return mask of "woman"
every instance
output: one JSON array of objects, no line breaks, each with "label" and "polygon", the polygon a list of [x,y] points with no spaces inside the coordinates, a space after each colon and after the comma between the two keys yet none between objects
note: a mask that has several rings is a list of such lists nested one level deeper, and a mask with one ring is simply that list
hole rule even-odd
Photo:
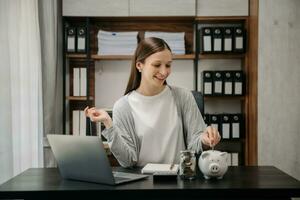
[{"label": "woman", "polygon": [[140,42],[135,52],[132,63],[131,72],[126,90],[125,95],[116,102],[113,108],[113,121],[105,110],[93,108],[86,108],[85,113],[93,122],[103,122],[106,129],[101,133],[107,140],[111,151],[123,167],[138,166],[143,166],[148,163],[179,163],[179,154],[181,150],[190,149],[200,152],[205,148],[214,147],[220,140],[220,136],[217,130],[211,127],[206,127],[200,112],[193,96],[191,92],[185,89],[167,85],[166,79],[171,74],[172,54],[170,48],[166,42],[158,38],[147,38]]}]

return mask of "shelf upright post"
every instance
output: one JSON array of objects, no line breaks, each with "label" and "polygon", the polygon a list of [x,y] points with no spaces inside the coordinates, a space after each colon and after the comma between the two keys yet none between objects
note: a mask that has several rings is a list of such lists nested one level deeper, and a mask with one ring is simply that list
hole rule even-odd
[{"label": "shelf upright post", "polygon": [[66,45],[65,47],[66,41],[66,33],[65,31],[66,21],[64,17],[62,17],[62,33],[63,37],[62,40],[63,60],[63,93],[62,97],[63,109],[63,134],[66,134]]},{"label": "shelf upright post", "polygon": [[88,16],[86,19],[86,43],[87,41],[86,48],[86,58],[87,56],[86,63],[87,70],[86,77],[87,82],[86,86],[87,96],[86,100],[88,104],[90,99],[90,94],[89,83],[90,65],[91,54],[90,49],[90,20]]},{"label": "shelf upright post", "polygon": [[194,21],[194,28],[196,36],[195,37],[196,39],[195,43],[197,43],[193,46],[195,46],[195,50],[194,67],[194,90],[197,91],[198,91],[198,63],[200,50],[199,46],[200,47],[199,41],[198,30],[198,25],[197,21]]}]

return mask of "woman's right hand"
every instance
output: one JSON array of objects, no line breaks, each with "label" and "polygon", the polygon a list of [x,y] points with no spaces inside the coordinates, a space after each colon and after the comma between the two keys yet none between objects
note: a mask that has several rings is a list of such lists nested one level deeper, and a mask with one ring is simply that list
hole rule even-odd
[{"label": "woman's right hand", "polygon": [[94,107],[91,108],[87,107],[84,110],[85,115],[90,118],[91,121],[96,122],[102,122],[107,129],[111,127],[112,125],[112,120],[108,113],[105,110],[101,109],[97,109]]}]

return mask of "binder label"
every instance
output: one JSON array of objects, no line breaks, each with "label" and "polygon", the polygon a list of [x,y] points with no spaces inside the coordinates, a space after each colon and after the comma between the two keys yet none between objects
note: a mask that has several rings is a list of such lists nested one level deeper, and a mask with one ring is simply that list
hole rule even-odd
[{"label": "binder label", "polygon": [[67,49],[69,52],[74,51],[75,51],[75,37],[73,36],[69,36],[68,38],[67,45],[68,43]]},{"label": "binder label", "polygon": [[241,50],[243,49],[243,37],[236,37],[235,40],[235,48]]},{"label": "binder label", "polygon": [[225,82],[225,86],[224,84],[225,88],[225,89],[224,93],[228,95],[232,94],[232,82]]},{"label": "binder label", "polygon": [[231,157],[231,153],[228,153],[227,155],[227,159],[226,159],[228,166],[231,166],[232,164],[231,159],[232,161]]},{"label": "binder label", "polygon": [[229,139],[230,137],[230,124],[228,123],[223,123],[222,126],[222,138],[225,139]]},{"label": "binder label", "polygon": [[231,157],[232,159],[232,166],[238,166],[239,161],[238,154],[239,153],[232,153]]},{"label": "binder label", "polygon": [[239,132],[240,128],[240,124],[238,123],[232,123],[232,138],[240,138],[240,133]]},{"label": "binder label", "polygon": [[211,36],[205,36],[203,37],[204,43],[204,51],[211,51],[212,50],[211,45]]},{"label": "binder label", "polygon": [[232,51],[232,39],[230,38],[225,38],[224,41],[224,51]]},{"label": "binder label", "polygon": [[235,82],[235,95],[242,95],[242,82]]},{"label": "binder label", "polygon": [[215,81],[215,85],[213,86],[215,86],[214,91],[216,93],[222,93],[222,81]]},{"label": "binder label", "polygon": [[212,94],[212,83],[210,82],[205,82],[204,85],[204,94]]},{"label": "binder label", "polygon": [[220,38],[215,38],[214,41],[214,51],[220,51],[223,49],[221,48],[222,46],[221,47],[222,39]]},{"label": "binder label", "polygon": [[213,124],[213,123],[210,125],[218,130],[218,124]]},{"label": "binder label", "polygon": [[85,38],[83,37],[78,37],[78,45],[77,43],[78,47],[77,50],[81,51],[85,51]]}]

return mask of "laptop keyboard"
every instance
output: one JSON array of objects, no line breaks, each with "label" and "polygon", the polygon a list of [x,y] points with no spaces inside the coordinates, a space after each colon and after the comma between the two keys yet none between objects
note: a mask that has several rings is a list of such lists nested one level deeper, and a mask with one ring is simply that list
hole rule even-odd
[{"label": "laptop keyboard", "polygon": [[130,178],[126,178],[122,177],[114,176],[114,178],[117,183],[120,182],[127,181],[128,180],[132,180]]},{"label": "laptop keyboard", "polygon": [[135,178],[139,177],[138,175],[130,173],[120,172],[113,172],[113,175],[116,182],[120,182],[134,179]]}]

